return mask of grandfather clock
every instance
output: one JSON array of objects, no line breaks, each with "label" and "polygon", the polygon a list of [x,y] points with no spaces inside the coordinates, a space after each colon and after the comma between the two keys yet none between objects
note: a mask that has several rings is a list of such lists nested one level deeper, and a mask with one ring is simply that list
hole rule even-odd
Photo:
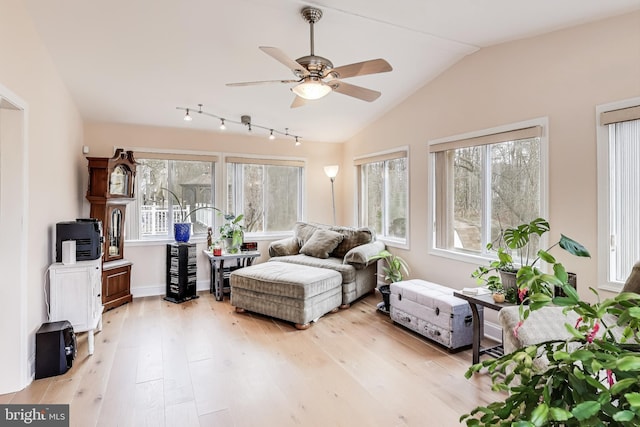
[{"label": "grandfather clock", "polygon": [[126,209],[126,204],[134,200],[136,164],[132,151],[117,150],[112,158],[88,157],[89,183],[86,197],[91,204],[90,216],[101,221],[103,226],[104,240],[103,246],[102,301],[105,311],[131,301],[130,284],[131,269],[132,263],[124,259],[124,228]]}]

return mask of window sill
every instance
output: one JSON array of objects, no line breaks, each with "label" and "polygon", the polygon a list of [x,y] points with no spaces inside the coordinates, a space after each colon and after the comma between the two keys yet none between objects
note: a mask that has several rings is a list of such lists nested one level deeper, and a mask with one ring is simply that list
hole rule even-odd
[{"label": "window sill", "polygon": [[484,255],[474,254],[442,249],[436,248],[431,248],[428,254],[440,257],[476,265],[483,265],[488,263],[497,259],[496,257],[492,257]]},{"label": "window sill", "polygon": [[401,239],[393,238],[382,236],[378,236],[377,239],[378,240],[384,243],[385,243],[386,246],[395,248],[408,250],[410,247],[406,239]]}]

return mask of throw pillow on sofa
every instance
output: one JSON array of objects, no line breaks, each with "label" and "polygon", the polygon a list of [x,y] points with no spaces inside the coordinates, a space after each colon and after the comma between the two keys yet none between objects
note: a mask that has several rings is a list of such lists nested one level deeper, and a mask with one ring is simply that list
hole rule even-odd
[{"label": "throw pillow on sofa", "polygon": [[343,240],[344,236],[340,233],[324,229],[317,229],[300,249],[300,253],[313,257],[327,259],[329,255]]},{"label": "throw pillow on sofa", "polygon": [[351,249],[371,242],[375,240],[375,235],[372,229],[365,227],[357,228],[338,226],[331,226],[330,230],[343,234],[344,238],[332,252],[330,255],[339,258],[343,258]]}]

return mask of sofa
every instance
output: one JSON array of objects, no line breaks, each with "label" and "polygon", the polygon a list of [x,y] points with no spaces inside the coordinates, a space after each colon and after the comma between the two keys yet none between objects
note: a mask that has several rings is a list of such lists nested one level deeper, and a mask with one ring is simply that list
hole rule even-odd
[{"label": "sofa", "polygon": [[342,308],[348,308],[352,302],[364,295],[373,291],[377,285],[377,262],[368,260],[385,248],[384,242],[376,240],[375,232],[371,229],[364,227],[360,228],[341,226],[331,226],[322,224],[305,222],[297,222],[294,227],[294,236],[272,242],[269,247],[270,262],[278,262],[284,265],[294,264],[331,270],[340,273],[341,279]]}]

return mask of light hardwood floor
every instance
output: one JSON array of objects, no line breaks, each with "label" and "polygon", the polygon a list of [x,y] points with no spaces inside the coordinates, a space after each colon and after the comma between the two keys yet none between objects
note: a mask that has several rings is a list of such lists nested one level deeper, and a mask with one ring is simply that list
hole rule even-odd
[{"label": "light hardwood floor", "polygon": [[349,309],[325,316],[305,331],[298,331],[291,324],[251,313],[237,314],[227,300],[218,303],[207,291],[200,298],[180,304],[167,303],[160,297],[141,298],[103,314],[104,330],[95,336],[95,354],[87,355],[87,334],[78,334],[79,350],[73,368],[64,375],[38,380],[20,392],[0,396],[0,403],[70,403],[71,426],[222,426],[456,426],[460,415],[475,407],[503,397],[490,391],[490,379],[485,373],[468,380],[463,377],[471,359],[470,349],[452,354],[416,334],[393,324],[388,317],[375,311],[378,295],[370,295],[352,305]]}]

